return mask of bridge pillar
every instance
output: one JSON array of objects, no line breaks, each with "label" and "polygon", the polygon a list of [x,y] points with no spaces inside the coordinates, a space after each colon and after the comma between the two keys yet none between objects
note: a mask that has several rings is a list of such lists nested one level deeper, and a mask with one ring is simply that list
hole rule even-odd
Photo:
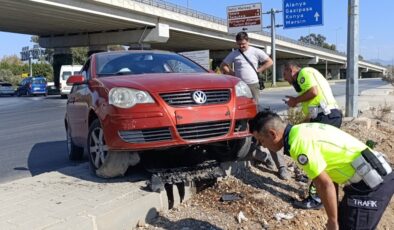
[{"label": "bridge pillar", "polygon": [[88,54],[89,58],[92,54],[102,52],[106,52],[108,48],[107,47],[106,45],[97,45],[93,46],[89,46]]},{"label": "bridge pillar", "polygon": [[337,80],[340,79],[340,68],[338,67],[332,67],[331,70],[331,77],[333,80]]},{"label": "bridge pillar", "polygon": [[283,74],[285,65],[284,64],[280,64],[278,63],[276,67],[276,77],[277,81],[284,81]]},{"label": "bridge pillar", "polygon": [[68,48],[55,48],[53,58],[53,64],[52,64],[54,75],[54,83],[57,88],[59,88],[60,69],[62,65],[71,65],[72,63],[72,57],[71,50]]}]

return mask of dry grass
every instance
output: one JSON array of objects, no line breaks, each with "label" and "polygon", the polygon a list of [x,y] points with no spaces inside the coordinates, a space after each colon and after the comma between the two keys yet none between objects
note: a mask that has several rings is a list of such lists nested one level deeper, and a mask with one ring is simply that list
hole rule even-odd
[{"label": "dry grass", "polygon": [[386,102],[385,101],[384,105],[380,105],[377,107],[371,107],[370,110],[372,114],[374,119],[377,119],[383,121],[387,121],[387,118],[390,114],[392,110],[392,107]]},{"label": "dry grass", "polygon": [[306,118],[304,114],[300,108],[290,108],[287,110],[287,114],[286,121],[293,125],[303,123],[305,119]]}]

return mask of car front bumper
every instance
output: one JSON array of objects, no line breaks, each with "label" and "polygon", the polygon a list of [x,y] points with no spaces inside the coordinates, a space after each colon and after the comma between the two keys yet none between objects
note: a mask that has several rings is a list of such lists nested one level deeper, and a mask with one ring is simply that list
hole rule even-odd
[{"label": "car front bumper", "polygon": [[216,105],[203,107],[196,109],[192,107],[186,108],[168,109],[164,109],[156,107],[154,109],[147,106],[141,106],[141,112],[111,114],[106,116],[102,121],[106,143],[109,150],[124,151],[135,151],[156,149],[186,145],[208,144],[214,142],[219,142],[228,140],[244,138],[250,136],[248,129],[247,122],[249,119],[253,118],[256,113],[256,106],[250,99],[248,103],[244,103],[235,107],[227,105]]}]

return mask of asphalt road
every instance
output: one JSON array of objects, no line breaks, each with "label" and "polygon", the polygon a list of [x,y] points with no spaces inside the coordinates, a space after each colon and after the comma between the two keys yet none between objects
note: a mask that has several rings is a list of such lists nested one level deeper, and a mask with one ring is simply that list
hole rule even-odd
[{"label": "asphalt road", "polygon": [[[49,96],[47,97],[0,97],[0,183],[8,182],[20,178],[28,177],[70,166],[77,164],[69,161],[67,157],[66,148],[66,135],[63,122],[65,111],[66,100],[62,99],[58,96]],[[287,106],[282,101],[285,95],[296,95],[292,87],[277,89],[262,91],[262,102],[265,106],[270,107],[277,111],[286,110]],[[383,87],[387,84],[379,79],[368,79],[359,81],[360,92],[369,89]],[[331,86],[340,104],[344,105],[345,93],[345,82],[338,82]]]},{"label": "asphalt road", "polygon": [[[279,88],[263,90],[261,94],[261,104],[263,108],[268,107],[272,110],[279,112],[287,110],[287,105],[281,100],[285,98],[285,95],[296,96],[297,94],[293,88],[294,87],[285,87],[283,88]],[[346,82],[343,80],[334,83],[330,82],[331,87],[334,95],[338,103],[341,108],[345,108],[346,98]],[[367,90],[374,89],[385,88],[388,84],[380,79],[359,79],[359,94],[361,94]],[[358,108],[361,109],[366,109],[364,108]]]},{"label": "asphalt road", "polygon": [[0,97],[0,183],[31,176],[54,170],[75,164],[68,161],[66,150],[65,131],[63,123],[65,111],[66,100],[60,98],[60,96],[50,96],[46,97]]}]

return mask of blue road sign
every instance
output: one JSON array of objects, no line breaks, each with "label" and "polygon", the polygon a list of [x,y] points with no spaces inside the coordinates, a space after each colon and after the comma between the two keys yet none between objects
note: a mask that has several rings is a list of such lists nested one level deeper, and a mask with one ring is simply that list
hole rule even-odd
[{"label": "blue road sign", "polygon": [[323,25],[323,11],[322,0],[283,0],[283,21],[284,29],[309,26]]}]

